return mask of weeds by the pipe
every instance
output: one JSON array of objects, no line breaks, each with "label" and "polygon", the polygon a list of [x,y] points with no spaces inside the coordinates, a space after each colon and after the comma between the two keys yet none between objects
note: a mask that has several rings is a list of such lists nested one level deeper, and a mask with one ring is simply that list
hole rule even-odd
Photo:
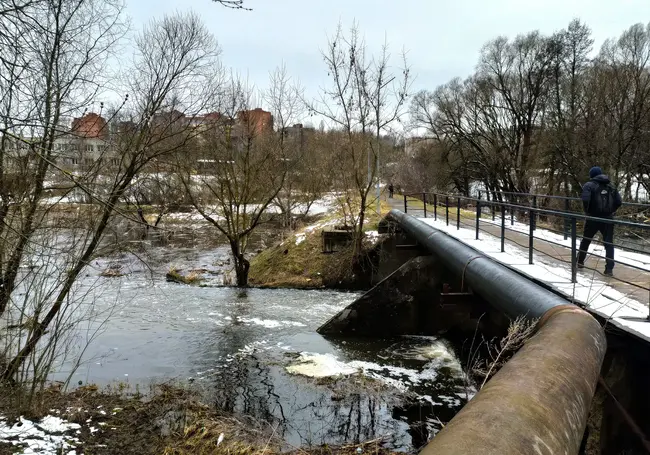
[{"label": "weeds by the pipe", "polygon": [[483,358],[478,355],[473,356],[473,362],[470,366],[473,375],[482,380],[479,390],[499,371],[502,366],[506,364],[534,333],[537,324],[537,320],[528,320],[521,316],[511,322],[508,328],[506,335],[500,340],[493,339],[489,340],[483,339],[477,348],[477,354],[480,347],[486,353]]}]

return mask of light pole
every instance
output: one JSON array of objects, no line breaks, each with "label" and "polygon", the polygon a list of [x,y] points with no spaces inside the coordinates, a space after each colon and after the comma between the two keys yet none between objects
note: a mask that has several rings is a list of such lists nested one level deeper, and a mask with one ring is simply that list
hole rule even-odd
[{"label": "light pole", "polygon": [[381,197],[380,177],[379,168],[379,151],[382,147],[378,146],[378,151],[376,159],[376,176],[377,180],[376,184],[377,206],[376,211],[377,209],[377,214],[380,215],[381,213],[380,197]]}]

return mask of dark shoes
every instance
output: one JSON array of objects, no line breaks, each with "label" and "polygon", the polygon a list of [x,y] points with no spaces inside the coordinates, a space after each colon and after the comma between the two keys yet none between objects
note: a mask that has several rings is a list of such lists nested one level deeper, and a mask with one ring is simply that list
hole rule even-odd
[{"label": "dark shoes", "polygon": [[[605,276],[609,277],[613,277],[613,271],[611,270],[605,270],[603,274]],[[577,262],[577,268],[580,269],[584,269],[585,267],[586,266],[582,263]]]}]

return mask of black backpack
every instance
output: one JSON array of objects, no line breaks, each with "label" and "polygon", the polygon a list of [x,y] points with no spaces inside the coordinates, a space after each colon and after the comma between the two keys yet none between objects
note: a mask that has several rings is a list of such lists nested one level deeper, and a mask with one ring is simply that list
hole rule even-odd
[{"label": "black backpack", "polygon": [[610,184],[599,184],[595,192],[596,193],[592,199],[594,203],[593,212],[595,215],[604,216],[610,216],[616,211],[616,190],[614,186]]}]

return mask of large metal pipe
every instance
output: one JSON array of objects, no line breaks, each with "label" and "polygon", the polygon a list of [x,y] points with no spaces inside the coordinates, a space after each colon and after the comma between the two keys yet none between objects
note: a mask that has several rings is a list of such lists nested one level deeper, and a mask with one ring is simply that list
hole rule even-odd
[{"label": "large metal pipe", "polygon": [[568,303],[561,297],[552,293],[512,270],[498,263],[456,239],[414,217],[393,209],[387,216],[396,221],[403,230],[440,259],[443,264],[454,274],[462,278],[463,283],[489,302],[493,306],[510,317],[526,316],[531,319],[539,318],[553,308]]},{"label": "large metal pipe", "polygon": [[426,455],[509,455],[532,454],[541,455],[578,454],[606,349],[606,339],[600,324],[586,312],[573,305],[552,308],[540,321],[537,332],[519,351],[435,437],[420,453]]},{"label": "large metal pipe", "polygon": [[467,245],[413,217],[395,210],[388,216],[397,221],[402,229],[430,251],[453,273],[462,277],[463,282],[492,305],[512,317],[523,315],[533,318],[540,318],[536,333],[444,428],[421,453],[425,455],[506,455],[535,454],[539,455],[578,454],[606,349],[606,339],[601,325],[588,313],[504,266],[490,259]]}]

